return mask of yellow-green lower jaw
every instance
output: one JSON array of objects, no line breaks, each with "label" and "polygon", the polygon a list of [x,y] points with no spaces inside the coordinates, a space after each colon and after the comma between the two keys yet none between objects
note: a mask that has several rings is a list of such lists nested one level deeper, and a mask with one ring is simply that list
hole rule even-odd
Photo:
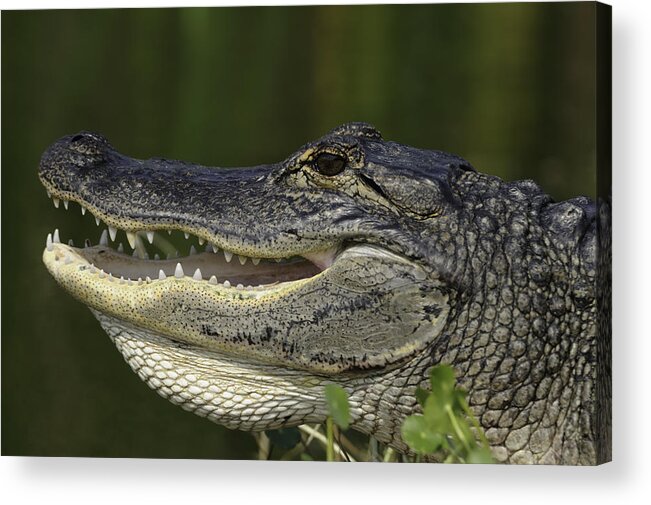
[{"label": "yellow-green lower jaw", "polygon": [[[167,260],[154,260],[133,258],[103,245],[81,249],[60,243],[57,230],[53,236],[48,235],[43,256],[44,263],[55,280],[72,295],[94,310],[169,338],[207,348],[238,352],[238,348],[228,343],[221,343],[217,335],[207,327],[214,324],[220,315],[232,319],[256,312],[272,311],[278,300],[310,281],[313,277],[299,278],[294,280],[244,286],[210,273],[223,267],[224,260],[212,253],[204,253]],[[284,268],[293,276],[299,272],[314,273],[314,266],[306,265]],[[248,272],[261,269],[261,278],[269,279],[265,264],[257,266],[249,265]],[[235,264],[232,272],[246,267]]]},{"label": "yellow-green lower jaw", "polygon": [[[400,362],[425,348],[444,325],[448,312],[447,293],[438,289],[438,280],[429,278],[421,267],[405,258],[378,247],[359,245],[345,248],[333,262],[331,252],[316,253],[310,261],[300,259],[277,263],[265,260],[258,263],[229,261],[220,254],[206,252],[168,260],[135,258],[112,249],[106,244],[81,249],[62,244],[57,233],[48,237],[43,262],[60,285],[94,311],[138,330],[221,354],[261,363],[326,375],[368,371]],[[314,264],[330,265],[322,269]]]}]

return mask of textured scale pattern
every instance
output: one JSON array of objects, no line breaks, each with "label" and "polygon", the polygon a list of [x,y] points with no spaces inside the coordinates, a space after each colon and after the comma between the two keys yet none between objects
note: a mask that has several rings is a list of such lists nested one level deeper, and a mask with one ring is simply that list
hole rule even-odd
[{"label": "textured scale pattern", "polygon": [[[594,235],[584,236],[585,243],[560,241],[541,224],[553,204],[532,182],[505,184],[498,179],[476,174],[468,174],[458,183],[465,202],[487,214],[482,216],[475,212],[472,220],[463,224],[465,232],[459,235],[454,250],[461,251],[462,260],[455,272],[468,287],[451,312],[449,332],[434,345],[433,361],[451,363],[460,376],[460,384],[470,392],[469,403],[484,428],[497,460],[515,463],[549,463],[578,464],[596,460],[593,419],[597,403],[594,398],[596,318],[594,302],[595,263],[580,261],[582,247],[593,247]],[[554,222],[557,234],[576,229],[578,220],[588,221],[580,201],[563,203],[564,214]],[[501,216],[500,222],[490,216]]]}]

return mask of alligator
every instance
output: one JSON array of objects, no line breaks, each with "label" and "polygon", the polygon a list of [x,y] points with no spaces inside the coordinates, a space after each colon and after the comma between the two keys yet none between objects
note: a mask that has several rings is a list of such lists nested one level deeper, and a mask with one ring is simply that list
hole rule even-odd
[{"label": "alligator", "polygon": [[[377,129],[367,123],[348,123],[305,145],[282,162],[245,168],[217,168],[158,158],[139,160],[118,153],[103,136],[86,131],[57,140],[42,155],[38,176],[56,207],[74,202],[107,226],[98,244],[63,244],[58,231],[48,235],[42,260],[58,284],[90,309],[130,366],[146,384],[173,403],[231,429],[258,431],[323,422],[328,414],[324,386],[339,384],[349,395],[352,427],[406,454],[411,451],[400,436],[403,419],[420,410],[415,391],[426,384],[432,365],[451,364],[498,462],[522,464],[597,464],[610,460],[610,335],[608,321],[600,316],[610,305],[599,297],[598,281],[608,269],[608,257],[600,254],[600,207],[585,196],[557,203],[531,180],[509,182],[479,172],[459,156],[385,141]],[[186,256],[168,249],[172,239],[165,232],[182,235],[193,244]],[[115,240],[124,234],[133,253]]]}]

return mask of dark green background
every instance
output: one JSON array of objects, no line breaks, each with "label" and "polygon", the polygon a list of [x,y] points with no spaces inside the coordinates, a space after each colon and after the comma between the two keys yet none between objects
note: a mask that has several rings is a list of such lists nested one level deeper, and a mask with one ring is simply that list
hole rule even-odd
[{"label": "dark green background", "polygon": [[59,226],[64,239],[98,238],[99,232],[89,217],[54,209],[37,181],[36,170],[41,152],[58,137],[87,128],[105,134],[118,149],[132,156],[179,158],[210,165],[246,165],[280,160],[305,142],[348,120],[373,122],[387,138],[421,147],[453,151],[470,160],[478,169],[510,179],[533,178],[557,199],[579,194],[595,195],[595,5],[591,3],[534,4],[117,10],[2,12],[2,454],[12,455],[109,456],[251,458],[256,454],[251,435],[232,432],[179,409],[151,392],[128,368],[87,309],[56,286],[39,260],[47,233]]}]

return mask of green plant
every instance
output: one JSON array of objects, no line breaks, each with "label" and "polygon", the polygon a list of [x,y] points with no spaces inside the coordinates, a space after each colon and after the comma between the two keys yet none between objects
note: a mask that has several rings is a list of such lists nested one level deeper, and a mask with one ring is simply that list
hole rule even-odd
[{"label": "green plant", "polygon": [[327,403],[330,415],[326,418],[327,448],[327,461],[335,461],[334,445],[335,424],[344,430],[348,429],[350,421],[350,410],[348,400],[348,396],[345,390],[339,386],[332,384],[326,386],[325,393]]},{"label": "green plant", "polygon": [[453,369],[445,364],[431,368],[430,375],[431,390],[417,388],[416,395],[423,412],[406,417],[402,427],[403,439],[416,455],[412,456],[399,456],[391,447],[381,444],[374,437],[366,437],[351,430],[350,436],[344,433],[350,426],[350,408],[346,391],[342,388],[333,384],[326,386],[324,393],[329,413],[324,424],[269,431],[257,437],[259,459],[270,459],[273,449],[285,451],[279,455],[276,451],[276,459],[287,460],[299,458],[305,460],[349,461],[420,462],[424,456],[448,463],[493,463],[487,440],[479,424],[468,407],[465,391],[456,387]]},{"label": "green plant", "polygon": [[[468,407],[465,391],[455,387],[455,378],[453,369],[445,364],[431,368],[430,375],[431,391],[419,387],[415,393],[424,414],[412,415],[406,418],[402,427],[402,438],[418,456],[438,454],[443,461],[449,463],[493,463],[488,443],[478,422]],[[471,426],[471,423],[480,440],[479,444]]]}]

